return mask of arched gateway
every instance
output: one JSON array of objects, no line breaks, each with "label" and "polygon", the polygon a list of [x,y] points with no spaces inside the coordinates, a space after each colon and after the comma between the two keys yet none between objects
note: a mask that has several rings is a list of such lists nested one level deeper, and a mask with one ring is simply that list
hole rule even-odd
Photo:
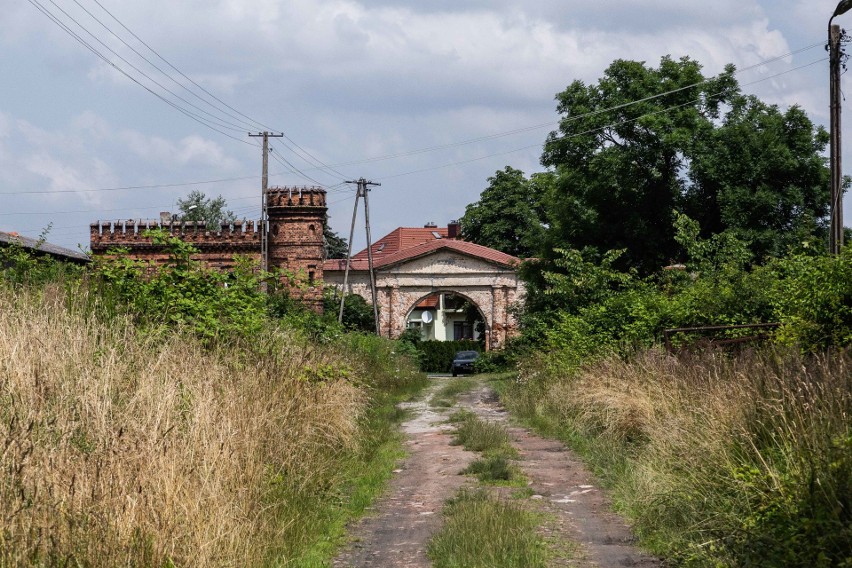
[{"label": "arched gateway", "polygon": [[[384,337],[397,338],[406,328],[406,322],[412,312],[425,298],[443,293],[453,293],[475,305],[484,320],[486,349],[500,349],[517,330],[517,323],[510,309],[511,305],[522,299],[525,290],[516,272],[520,259],[489,248],[455,239],[458,229],[451,224],[448,228],[400,228],[373,244],[374,269],[380,317],[380,331]],[[358,294],[371,302],[366,250],[353,257],[350,268],[347,292]],[[342,289],[346,260],[332,260],[325,262],[323,268],[325,282]]]}]

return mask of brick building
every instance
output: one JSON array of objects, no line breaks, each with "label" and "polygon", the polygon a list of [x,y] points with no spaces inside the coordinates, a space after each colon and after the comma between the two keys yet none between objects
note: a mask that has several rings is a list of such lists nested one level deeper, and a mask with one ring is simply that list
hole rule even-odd
[{"label": "brick building", "polygon": [[[156,245],[142,234],[148,229],[160,228],[193,245],[200,252],[192,257],[218,270],[230,270],[235,264],[234,258],[240,255],[260,260],[262,243],[260,223],[237,221],[217,227],[208,227],[202,222],[183,222],[165,214],[158,220],[99,221],[90,225],[90,247],[94,256],[105,255],[110,248],[119,247],[127,248],[131,258],[158,264],[163,264],[168,257],[162,246]],[[285,188],[269,188],[266,199],[269,222],[268,245],[269,267],[290,271],[304,284],[293,290],[293,294],[299,297],[318,312],[322,310],[323,259],[324,255],[323,230],[327,211],[325,190],[318,188]]]}]

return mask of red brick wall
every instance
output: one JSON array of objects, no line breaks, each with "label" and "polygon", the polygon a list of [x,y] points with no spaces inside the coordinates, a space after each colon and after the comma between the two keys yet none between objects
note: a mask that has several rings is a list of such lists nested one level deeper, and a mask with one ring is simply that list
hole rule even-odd
[{"label": "red brick wall", "polygon": [[304,188],[300,190],[289,188],[269,189],[267,204],[270,225],[269,242],[269,264],[295,274],[303,285],[295,289],[291,290],[291,294],[300,298],[317,311],[322,311],[322,289],[324,248],[323,243],[323,231],[326,213],[326,192],[319,188]]},{"label": "red brick wall", "polygon": [[[267,194],[267,206],[270,224],[269,243],[269,265],[294,274],[299,284],[291,289],[291,295],[303,299],[313,310],[322,311],[322,263],[324,254],[323,231],[326,213],[326,192],[320,188],[270,188]],[[148,229],[161,228],[196,247],[200,252],[192,257],[214,269],[229,270],[234,266],[234,256],[241,255],[260,260],[261,250],[261,235],[259,223],[240,221],[211,230],[202,223],[187,222],[161,223],[154,221],[129,220],[97,222],[90,225],[90,248],[95,256],[105,255],[110,248],[123,247],[129,249],[130,258],[162,264],[169,258],[163,248],[154,244],[141,234]]]}]

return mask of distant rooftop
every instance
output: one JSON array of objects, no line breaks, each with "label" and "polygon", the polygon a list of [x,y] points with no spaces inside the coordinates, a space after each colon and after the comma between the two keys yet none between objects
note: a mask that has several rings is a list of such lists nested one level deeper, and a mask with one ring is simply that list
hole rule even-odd
[{"label": "distant rooftop", "polygon": [[39,242],[38,240],[13,233],[4,232],[0,231],[0,246],[13,244],[17,244],[22,247],[37,254],[41,253],[52,257],[59,260],[81,264],[88,263],[90,260],[88,256],[80,251],[65,248],[46,242]]}]

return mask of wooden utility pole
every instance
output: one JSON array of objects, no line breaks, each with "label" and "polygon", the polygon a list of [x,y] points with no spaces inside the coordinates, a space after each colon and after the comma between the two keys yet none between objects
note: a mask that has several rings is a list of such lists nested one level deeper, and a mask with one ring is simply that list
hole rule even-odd
[{"label": "wooden utility pole", "polygon": [[370,190],[370,186],[380,186],[382,184],[365,180],[363,177],[358,180],[344,182],[357,184],[356,199],[353,214],[347,258],[344,276],[343,290],[338,319],[342,323],[344,304],[347,291],[348,277],[351,262],[352,250],[352,243],[359,199],[363,196],[365,211],[365,228],[367,244],[368,266],[374,317],[374,322],[377,335],[381,335],[378,312],[377,295],[373,263],[369,209],[368,193]]},{"label": "wooden utility pole", "polygon": [[852,9],[852,0],[840,0],[828,23],[828,44],[830,67],[830,159],[831,181],[830,211],[831,217],[830,227],[829,248],[831,254],[839,254],[843,245],[844,235],[842,205],[842,187],[843,179],[841,165],[841,88],[840,84],[841,68],[845,63],[846,57],[842,49],[842,45],[846,37],[846,33],[839,26],[832,23],[835,17],[842,15]]},{"label": "wooden utility pole", "polygon": [[262,181],[261,185],[262,195],[260,228],[261,234],[261,269],[264,271],[268,270],[268,222],[267,201],[266,197],[268,186],[268,151],[269,153],[268,141],[269,137],[283,137],[283,133],[278,134],[274,134],[264,131],[265,132],[254,134],[247,134],[251,137],[263,137],[262,162]]},{"label": "wooden utility pole", "polygon": [[339,311],[338,322],[342,324],[345,299],[347,291],[349,273],[351,262],[355,223],[356,221],[358,206],[361,193],[360,185],[356,192],[356,197],[353,212],[348,244],[348,249],[345,268],[342,295]]}]

